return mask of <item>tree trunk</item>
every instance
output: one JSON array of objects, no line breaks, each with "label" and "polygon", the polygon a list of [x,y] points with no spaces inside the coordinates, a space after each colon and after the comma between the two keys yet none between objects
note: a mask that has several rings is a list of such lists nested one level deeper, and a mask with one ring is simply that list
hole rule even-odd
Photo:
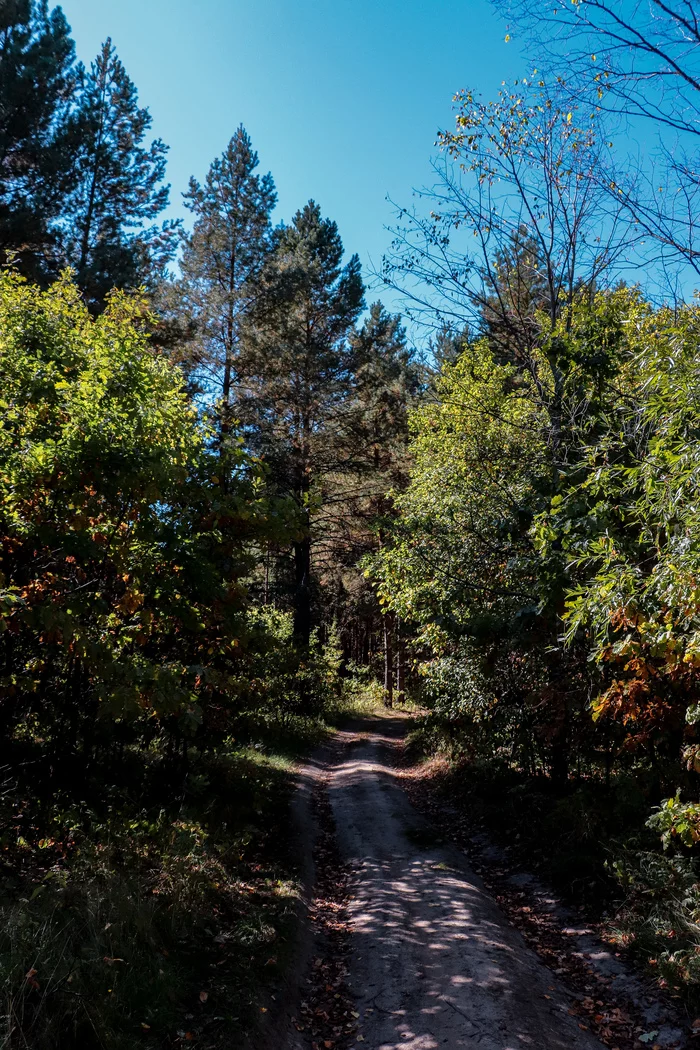
[{"label": "tree trunk", "polygon": [[[295,581],[293,628],[294,641],[300,659],[303,663],[308,659],[311,630],[310,558],[311,543],[308,531],[305,537],[294,544]],[[307,714],[311,712],[313,705],[313,699],[310,693],[306,676],[302,674],[299,679],[299,700],[300,710]]]},{"label": "tree trunk", "polygon": [[384,639],[384,702],[387,707],[391,708],[393,705],[393,613],[385,613],[383,617]]},{"label": "tree trunk", "polygon": [[78,275],[83,274],[88,262],[90,247],[90,239],[94,214],[100,162],[100,154],[104,130],[105,111],[108,73],[110,56],[109,47],[105,44],[102,48],[101,57],[101,96],[100,123],[93,151],[94,160],[92,170],[88,202],[81,239],[80,259],[77,267]]},{"label": "tree trunk", "polygon": [[301,649],[308,649],[311,631],[310,561],[310,539],[308,535],[294,544],[295,579],[294,612],[293,630],[296,643]]},{"label": "tree trunk", "polygon": [[565,730],[560,732],[552,743],[550,751],[550,773],[552,781],[557,784],[558,787],[563,788],[567,785],[569,776],[569,752],[567,735]]},{"label": "tree trunk", "polygon": [[401,632],[400,623],[397,623],[396,639],[397,653],[397,686],[398,702],[402,704],[405,700],[405,649]]}]

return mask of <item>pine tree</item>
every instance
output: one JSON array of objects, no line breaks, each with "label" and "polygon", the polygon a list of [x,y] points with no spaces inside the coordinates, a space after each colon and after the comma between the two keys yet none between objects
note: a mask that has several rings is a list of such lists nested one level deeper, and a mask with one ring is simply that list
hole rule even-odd
[{"label": "pine tree", "polygon": [[471,341],[471,333],[468,324],[461,327],[448,324],[442,324],[430,341],[428,349],[432,358],[431,371],[437,377],[445,366],[454,365]]},{"label": "pine tree", "polygon": [[536,313],[544,308],[548,309],[552,301],[552,291],[548,286],[546,265],[542,262],[540,246],[526,226],[522,225],[510,234],[510,238],[496,254],[484,275],[485,291],[480,301],[482,331],[487,337],[498,360],[521,365],[528,360],[538,341],[540,328]]},{"label": "pine tree", "polygon": [[89,71],[82,71],[78,106],[72,118],[70,136],[74,151],[74,184],[62,210],[61,231],[64,259],[75,269],[78,282],[93,310],[99,310],[113,286],[124,288],[153,283],[174,251],[176,224],[154,225],[154,221],[168,204],[169,187],[163,184],[167,148],[159,138],[147,146],[142,145],[153,120],[147,109],[139,107],[137,92],[108,38]]},{"label": "pine tree", "polygon": [[334,603],[339,610],[350,601],[363,603],[367,584],[357,562],[376,545],[378,528],[384,515],[391,513],[392,501],[388,494],[391,489],[402,488],[407,475],[406,450],[408,438],[408,406],[418,389],[420,372],[406,343],[406,333],[399,316],[391,316],[378,301],[372,305],[360,328],[349,333],[349,381],[346,395],[336,411],[331,441],[336,451],[336,468],[325,480],[322,506],[315,530],[323,532],[322,542],[317,543],[315,556],[324,589],[332,591]]},{"label": "pine tree", "polygon": [[311,585],[312,505],[322,504],[324,487],[331,478],[349,467],[348,435],[343,425],[344,407],[354,392],[354,352],[348,338],[364,304],[364,289],[357,255],[342,266],[343,248],[336,223],[322,217],[318,205],[312,201],[296,214],[291,224],[276,231],[274,248],[260,281],[260,295],[245,335],[237,411],[247,431],[249,441],[267,460],[273,482],[295,500],[299,519],[298,537],[294,545],[294,637],[302,652],[309,646],[312,623]]},{"label": "pine tree", "polygon": [[72,154],[66,147],[66,124],[75,86],[74,47],[68,24],[59,7],[50,12],[46,0],[4,0],[0,6],[0,254],[16,253],[22,270],[34,279],[44,278],[51,265],[53,242],[52,225],[60,210],[72,165]]},{"label": "pine tree", "polygon": [[192,178],[184,201],[194,217],[193,231],[184,237],[180,280],[171,288],[169,298],[176,314],[184,314],[191,336],[183,352],[185,366],[202,388],[214,395],[220,407],[220,423],[224,433],[229,429],[234,388],[240,367],[241,329],[258,295],[258,280],[271,245],[272,233],[270,214],[276,203],[276,193],[272,175],[257,175],[258,155],[252,148],[250,138],[241,124],[221,156],[214,161],[202,185]]},{"label": "pine tree", "polygon": [[[422,372],[406,342],[406,333],[399,316],[391,316],[378,301],[373,304],[361,328],[351,339],[356,357],[356,434],[355,445],[359,458],[356,477],[357,491],[344,512],[352,529],[353,547],[346,577],[356,595],[370,590],[362,572],[357,570],[362,558],[382,545],[387,524],[394,515],[393,493],[403,490],[409,482],[408,429],[408,409],[421,390]],[[384,651],[384,695],[386,706],[392,706],[394,690],[394,655],[396,655],[396,686],[400,698],[404,690],[404,641],[398,620],[394,613],[385,610],[380,613]],[[367,602],[367,594],[362,604],[376,618],[379,611],[376,601]]]},{"label": "pine tree", "polygon": [[355,355],[357,398],[359,413],[358,423],[363,435],[359,447],[364,448],[374,471],[383,475],[380,487],[384,493],[393,486],[405,466],[405,449],[408,438],[408,409],[410,401],[417,393],[420,385],[420,370],[407,344],[405,329],[402,325],[400,315],[390,315],[379,301],[372,305],[361,329],[350,338]]}]

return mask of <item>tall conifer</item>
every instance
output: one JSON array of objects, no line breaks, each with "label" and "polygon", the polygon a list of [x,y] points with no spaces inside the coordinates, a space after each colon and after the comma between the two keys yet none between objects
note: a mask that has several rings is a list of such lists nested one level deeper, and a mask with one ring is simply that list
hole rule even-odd
[{"label": "tall conifer", "polygon": [[263,453],[280,488],[295,498],[300,522],[298,537],[294,545],[294,635],[301,650],[308,647],[312,625],[311,589],[312,505],[322,499],[324,484],[349,464],[348,435],[342,424],[345,403],[354,393],[354,353],[348,337],[364,305],[364,289],[357,255],[343,267],[343,246],[335,222],[322,217],[319,206],[312,201],[296,214],[291,224],[277,231],[274,251],[264,271],[259,299],[246,335],[244,373],[238,410],[253,445]]},{"label": "tall conifer", "polygon": [[11,252],[16,253],[23,270],[34,279],[41,279],[51,267],[50,261],[54,239],[51,227],[61,207],[72,167],[72,154],[66,147],[66,124],[75,86],[74,49],[69,27],[59,7],[49,11],[47,0],[5,0],[0,6],[0,253],[5,257]]},{"label": "tall conifer", "polygon": [[[378,301],[373,304],[362,326],[351,338],[356,360],[355,439],[356,474],[346,501],[337,503],[337,520],[352,540],[338,560],[346,563],[344,582],[356,607],[377,616],[377,602],[370,600],[371,591],[360,567],[362,557],[382,546],[387,526],[395,514],[393,494],[408,486],[410,474],[408,447],[409,436],[408,410],[421,388],[421,370],[407,344],[406,333],[399,316],[390,315]],[[387,706],[392,706],[394,679],[394,656],[396,656],[396,686],[400,697],[404,689],[404,650],[399,621],[392,611],[381,610],[384,651],[384,698]]]},{"label": "tall conifer", "polygon": [[160,139],[143,145],[153,120],[147,109],[139,107],[137,92],[108,38],[88,71],[82,71],[79,105],[72,119],[72,140],[74,144],[74,185],[65,203],[62,216],[62,240],[65,260],[74,267],[78,281],[93,309],[100,309],[111,287],[132,287],[154,281],[175,248],[175,224],[155,225],[155,220],[168,204],[169,187],[163,184],[167,148]]},{"label": "tall conifer", "polygon": [[272,175],[257,175],[258,157],[245,130],[241,124],[220,157],[213,162],[203,184],[192,178],[184,201],[194,217],[193,231],[183,238],[182,276],[174,288],[175,309],[185,315],[193,336],[185,352],[185,364],[203,388],[214,395],[220,407],[220,422],[224,433],[228,430],[237,381],[241,365],[241,331],[258,294],[258,281],[271,244],[272,231],[270,216],[277,199]]}]

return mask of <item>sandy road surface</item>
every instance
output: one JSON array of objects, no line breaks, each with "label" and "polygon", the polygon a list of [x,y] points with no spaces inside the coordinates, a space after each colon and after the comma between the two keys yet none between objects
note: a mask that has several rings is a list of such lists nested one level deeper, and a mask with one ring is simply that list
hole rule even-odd
[{"label": "sandy road surface", "polygon": [[356,1044],[370,1050],[426,1050],[470,1048],[478,1050],[601,1050],[601,1045],[568,1014],[570,1003],[554,976],[525,945],[520,935],[509,924],[459,851],[436,844],[428,826],[411,806],[392,767],[391,751],[405,730],[405,719],[373,718],[340,735],[330,765],[328,788],[341,855],[352,867],[350,987],[360,1017],[358,1031],[365,1039]]}]

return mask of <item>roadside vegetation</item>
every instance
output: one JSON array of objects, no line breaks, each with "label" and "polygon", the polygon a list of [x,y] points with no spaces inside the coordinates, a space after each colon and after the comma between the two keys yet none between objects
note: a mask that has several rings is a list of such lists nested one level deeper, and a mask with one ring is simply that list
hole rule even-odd
[{"label": "roadside vegetation", "polygon": [[[399,212],[392,249],[373,282],[404,294],[407,321],[370,301],[358,256],[346,257],[339,229],[313,200],[277,223],[277,192],[242,124],[184,196],[186,222],[164,222],[167,146],[150,138],[151,118],[109,39],[89,68],[79,63],[61,9],[25,0],[3,6],[0,21],[0,793],[0,1046],[13,1048],[224,1046],[256,1029],[288,964],[299,889],[288,803],[296,764],[350,710],[415,703],[423,710],[413,746],[448,761],[450,790],[484,827],[540,864],[572,898],[606,911],[611,928],[670,987],[700,1011],[700,701],[699,333],[697,132],[700,37],[692,3],[613,6],[587,0],[551,12],[551,45],[541,45],[541,4],[511,3],[513,25],[537,69],[487,102],[467,89],[455,96],[455,127],[440,134],[435,188]],[[632,133],[659,144],[648,169],[624,153]]]},{"label": "roadside vegetation", "polygon": [[[440,136],[447,160],[421,210],[403,214],[383,277],[408,292],[416,315],[444,318],[436,350],[441,367],[424,399],[410,412],[410,480],[398,497],[389,541],[367,563],[384,602],[409,628],[426,714],[413,739],[417,749],[450,762],[442,785],[487,832],[518,851],[524,864],[541,867],[571,898],[607,912],[610,931],[670,988],[700,1010],[700,898],[697,722],[698,612],[698,304],[682,291],[697,283],[693,217],[681,223],[677,201],[695,201],[697,186],[689,166],[696,149],[696,82],[680,81],[698,57],[679,5],[645,22],[646,6],[582,2],[550,14],[554,42],[547,53],[539,45],[539,5],[515,4],[517,30],[544,72],[508,87],[490,104],[466,90],[456,97],[456,128]],[[660,134],[655,185],[610,141],[624,121],[642,134]],[[679,90],[672,96],[660,85],[667,74]],[[671,149],[664,126],[678,134]]]}]

